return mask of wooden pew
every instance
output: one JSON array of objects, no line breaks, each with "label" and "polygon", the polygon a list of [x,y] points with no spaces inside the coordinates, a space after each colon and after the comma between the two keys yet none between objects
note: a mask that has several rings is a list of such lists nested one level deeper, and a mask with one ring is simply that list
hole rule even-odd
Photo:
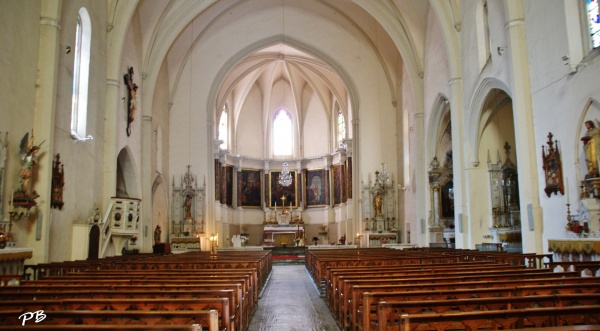
[{"label": "wooden pew", "polygon": [[[81,331],[90,330],[117,331],[136,331],[140,330],[151,331],[164,331],[168,329],[170,331],[205,331],[209,328],[195,324],[191,325],[168,325],[168,327],[164,325],[135,325],[129,324],[125,325],[111,324],[81,325],[57,325],[35,324],[30,323],[23,326],[18,326],[17,330],[22,331],[52,331],[75,330]],[[0,325],[0,331],[14,331],[16,328],[12,325],[7,326],[5,325]]]},{"label": "wooden pew", "polygon": [[65,298],[58,300],[13,300],[0,302],[0,311],[13,311],[16,309],[27,312],[44,311],[46,315],[50,315],[55,316],[57,311],[145,311],[182,311],[191,310],[196,311],[213,310],[217,312],[219,330],[236,330],[230,311],[229,299],[225,298],[181,298],[177,299],[171,298],[150,299],[146,298],[96,298],[74,299],[69,299]]},{"label": "wooden pew", "polygon": [[570,326],[580,324],[600,324],[600,305],[591,305],[587,306],[578,306],[522,309],[508,310],[498,310],[463,312],[456,312],[444,314],[429,313],[425,314],[406,314],[402,316],[399,328],[393,326],[389,328],[382,326],[378,331],[386,331],[399,330],[410,331],[420,329],[421,326],[427,326],[434,330],[440,331],[449,329],[456,330],[478,330],[481,326],[492,330],[531,327],[537,327]]},{"label": "wooden pew", "polygon": [[347,310],[348,306],[352,301],[351,291],[355,285],[361,285],[366,286],[373,285],[382,286],[416,282],[421,283],[442,281],[440,282],[458,282],[456,283],[495,281],[505,280],[532,279],[566,277],[574,277],[578,274],[574,272],[570,272],[558,274],[549,272],[547,269],[535,269],[503,270],[476,271],[470,272],[442,270],[444,272],[433,272],[427,275],[407,273],[403,275],[381,276],[378,277],[374,275],[356,278],[351,276],[339,279],[338,290],[333,294],[338,296],[333,298],[334,302],[333,309],[338,315]]},{"label": "wooden pew", "polygon": [[457,299],[484,298],[521,297],[555,294],[559,295],[579,293],[581,295],[588,295],[593,294],[592,298],[600,292],[600,283],[583,285],[575,284],[557,285],[559,284],[520,286],[516,283],[513,287],[495,287],[453,289],[430,291],[432,290],[418,291],[392,292],[370,292],[364,293],[362,306],[356,310],[352,317],[356,316],[357,323],[353,318],[352,330],[362,329],[367,330],[372,320],[377,318],[378,311],[377,304],[382,301],[404,301],[408,302],[428,300],[434,300],[441,301]]},{"label": "wooden pew", "polygon": [[409,301],[380,301],[377,305],[377,315],[374,320],[372,317],[368,326],[363,325],[363,330],[376,330],[380,329],[387,330],[393,329],[394,324],[400,327],[399,322],[404,314],[411,314],[409,315],[432,313],[443,314],[441,313],[498,310],[525,309],[543,307],[558,307],[571,306],[594,305],[600,304],[600,294],[578,294],[574,295],[555,295],[533,296],[523,296],[480,298],[437,300]]},{"label": "wooden pew", "polygon": [[[55,311],[44,311],[45,318],[39,322],[45,325],[56,325],[61,327],[78,324],[85,325],[113,325],[136,324],[144,326],[158,325],[168,329],[169,326],[198,324],[204,326],[208,326],[208,331],[220,331],[218,324],[218,314],[216,310],[204,310],[196,311],[192,310],[176,311],[118,311],[104,310],[100,311],[88,310],[57,310]],[[21,315],[25,312],[18,310],[5,310],[0,312],[0,325],[7,326],[12,326],[12,330],[19,329],[23,323]],[[35,321],[29,321],[31,324]]]}]

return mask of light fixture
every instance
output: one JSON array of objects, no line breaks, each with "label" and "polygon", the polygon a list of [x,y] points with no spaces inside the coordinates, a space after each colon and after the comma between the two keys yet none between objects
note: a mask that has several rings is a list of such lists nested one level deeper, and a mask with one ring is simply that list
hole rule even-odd
[{"label": "light fixture", "polygon": [[281,173],[279,175],[279,184],[285,187],[291,186],[292,182],[292,176],[288,168],[288,163],[284,161],[283,165],[283,169]]}]

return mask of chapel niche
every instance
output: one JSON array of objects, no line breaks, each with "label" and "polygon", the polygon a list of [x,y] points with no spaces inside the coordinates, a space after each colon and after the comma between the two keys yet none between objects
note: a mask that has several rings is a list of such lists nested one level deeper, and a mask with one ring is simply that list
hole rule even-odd
[{"label": "chapel niche", "polygon": [[506,141],[504,148],[506,156],[503,163],[498,152],[497,163],[493,163],[488,153],[488,171],[490,179],[490,187],[492,211],[491,210],[492,226],[490,229],[494,243],[501,243],[506,251],[522,251],[521,236],[520,203],[519,194],[519,181],[516,163],[511,160],[510,155],[511,146]]},{"label": "chapel niche", "polygon": [[430,246],[453,246],[455,237],[454,230],[454,190],[452,160],[452,150],[448,150],[445,154],[445,160],[441,165],[436,155],[430,163],[429,177],[430,195],[430,201],[432,208],[429,213],[428,220],[428,227],[430,235]]},{"label": "chapel niche", "polygon": [[171,242],[175,245],[181,244],[187,248],[197,248],[200,243],[199,238],[205,233],[205,184],[199,187],[196,176],[191,173],[190,166],[188,164],[186,173],[181,177],[179,186],[175,184],[175,179],[173,179],[172,186],[171,221]]}]

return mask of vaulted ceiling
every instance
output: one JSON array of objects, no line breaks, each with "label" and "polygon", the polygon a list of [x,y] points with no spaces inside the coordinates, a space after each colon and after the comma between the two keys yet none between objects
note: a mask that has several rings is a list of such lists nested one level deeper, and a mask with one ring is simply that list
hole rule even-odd
[{"label": "vaulted ceiling", "polygon": [[[379,1],[365,0],[229,0],[208,1],[188,0],[140,0],[133,17],[140,29],[144,72],[155,72],[166,63],[172,92],[176,90],[183,67],[188,59],[195,44],[206,38],[209,30],[227,22],[228,16],[233,10],[242,10],[248,16],[256,16],[257,21],[261,19],[261,12],[281,13],[281,24],[272,27],[280,36],[280,42],[250,52],[240,59],[235,59],[218,93],[217,102],[222,104],[233,91],[248,91],[251,85],[258,84],[266,90],[277,82],[284,81],[292,87],[292,97],[297,98],[298,89],[309,87],[319,96],[332,96],[344,104],[347,90],[334,69],[316,54],[290,46],[286,41],[286,27],[294,23],[290,8],[306,11],[318,19],[329,19],[341,29],[352,26],[371,43],[385,69],[390,90],[395,91],[398,83],[397,73],[406,65],[409,71],[422,75],[424,46],[430,1],[400,0]],[[253,26],[247,26],[239,33],[252,33]]]}]

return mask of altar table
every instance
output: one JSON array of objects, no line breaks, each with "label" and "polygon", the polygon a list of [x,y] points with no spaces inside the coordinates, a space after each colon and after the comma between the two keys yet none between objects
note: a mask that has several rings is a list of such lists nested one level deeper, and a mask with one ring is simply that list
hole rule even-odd
[{"label": "altar table", "polygon": [[12,279],[18,279],[22,277],[24,268],[24,260],[32,257],[33,248],[5,248],[0,250],[0,277],[2,281],[6,281]]}]

